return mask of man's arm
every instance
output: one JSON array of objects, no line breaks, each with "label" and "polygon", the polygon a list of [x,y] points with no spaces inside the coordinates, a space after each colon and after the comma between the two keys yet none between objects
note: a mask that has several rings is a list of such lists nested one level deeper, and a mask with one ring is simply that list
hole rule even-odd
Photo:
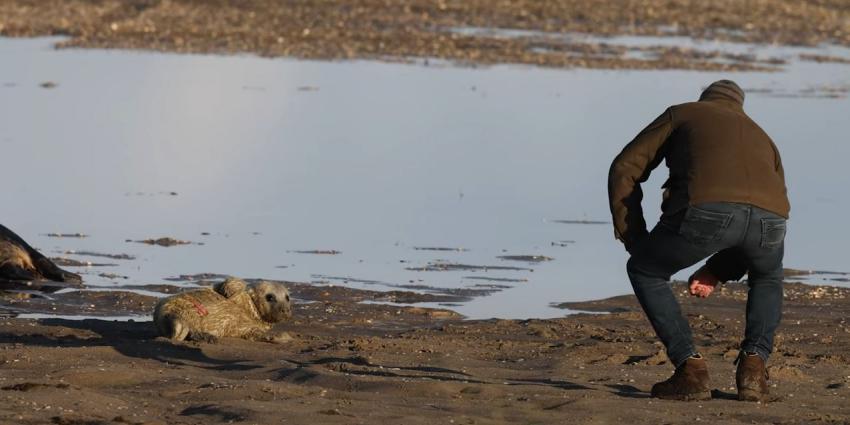
[{"label": "man's arm", "polygon": [[667,139],[673,130],[673,121],[672,112],[669,108],[638,134],[622,151],[614,160],[609,171],[608,185],[609,203],[615,231],[615,237],[623,242],[628,250],[648,233],[642,211],[641,202],[643,196],[640,184],[647,180],[652,170],[658,166],[663,157],[663,148]]},{"label": "man's arm", "polygon": [[706,266],[711,273],[717,278],[719,282],[731,281],[736,281],[741,279],[747,271],[747,264],[742,260],[742,256],[733,248],[729,248],[716,253],[706,261]]}]

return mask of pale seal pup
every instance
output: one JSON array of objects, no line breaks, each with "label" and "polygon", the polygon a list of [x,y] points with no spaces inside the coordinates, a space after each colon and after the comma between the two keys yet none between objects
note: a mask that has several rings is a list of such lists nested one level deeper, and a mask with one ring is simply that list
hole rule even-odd
[{"label": "pale seal pup", "polygon": [[4,226],[0,224],[0,280],[11,281],[40,281],[47,280],[59,282],[81,283],[83,279],[78,275],[64,270],[55,265],[52,261],[34,249],[16,234]]},{"label": "pale seal pup", "polygon": [[247,339],[280,342],[282,337],[268,334],[273,325],[291,317],[291,303],[289,291],[282,284],[264,281],[248,285],[244,281],[234,278],[228,279],[211,287],[184,292],[160,300],[155,307],[153,319],[160,335],[177,341],[188,340],[213,342],[222,337],[235,337]]}]

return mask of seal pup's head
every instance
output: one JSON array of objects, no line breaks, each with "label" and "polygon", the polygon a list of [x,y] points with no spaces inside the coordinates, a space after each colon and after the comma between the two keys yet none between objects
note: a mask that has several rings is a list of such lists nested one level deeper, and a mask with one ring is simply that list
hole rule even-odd
[{"label": "seal pup's head", "polygon": [[289,292],[283,284],[272,282],[263,281],[249,285],[249,289],[252,300],[261,318],[265,321],[271,323],[276,323],[291,317],[291,301]]}]

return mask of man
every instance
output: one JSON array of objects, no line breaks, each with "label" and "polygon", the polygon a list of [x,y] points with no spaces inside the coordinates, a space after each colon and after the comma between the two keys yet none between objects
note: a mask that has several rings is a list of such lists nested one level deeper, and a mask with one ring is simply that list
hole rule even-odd
[{"label": "man", "polygon": [[[722,80],[713,83],[701,93],[699,101],[671,106],[631,141],[614,160],[610,168],[608,187],[615,234],[631,255],[627,265],[628,276],[639,301],[676,370],[671,378],[652,386],[652,396],[667,399],[696,400],[710,398],[709,377],[705,362],[694,346],[690,328],[668,283],[671,275],[715,253],[692,280],[726,280],[748,274],[749,291],[746,312],[746,327],[736,374],[739,400],[761,400],[768,394],[765,364],[772,350],[774,333],[780,321],[782,296],[782,266],[786,221],[790,209],[779,152],[769,136],[743,112],[744,91],[733,81]],[[664,159],[670,176],[661,187],[665,188],[661,219],[651,232],[647,231],[641,207],[642,193],[640,186]],[[692,282],[692,293],[698,294],[699,287]]]}]

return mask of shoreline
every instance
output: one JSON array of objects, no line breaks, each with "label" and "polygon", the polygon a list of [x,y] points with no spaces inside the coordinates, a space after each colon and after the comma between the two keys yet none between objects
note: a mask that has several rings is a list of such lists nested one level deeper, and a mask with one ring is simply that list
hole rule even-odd
[{"label": "shoreline", "polygon": [[[54,293],[42,293],[13,286],[0,288],[0,318],[15,318],[21,315],[33,315],[38,320],[62,317],[69,320],[98,320],[133,321],[150,316],[156,303],[160,298],[211,285],[216,282],[217,275],[199,274],[160,284],[70,287]],[[343,284],[287,281],[268,279],[245,279],[246,282],[269,281],[284,284],[292,294],[295,304],[302,307],[304,311],[313,311],[312,305],[338,303],[363,314],[372,306],[396,310],[410,309],[426,316],[469,322],[484,320],[551,320],[559,317],[511,317],[469,318],[454,310],[454,307],[481,297],[488,297],[496,290],[485,288],[443,288],[435,287],[407,288],[400,284],[397,289],[373,290],[350,287]],[[627,311],[638,311],[631,292],[605,298],[571,301],[553,301],[547,307],[562,310],[565,316],[590,313],[615,313]],[[846,276],[846,272],[786,269],[783,283],[793,298],[807,297],[815,300],[850,290],[847,286],[819,284],[793,280],[802,276],[825,275]],[[715,292],[727,297],[734,297],[746,287],[746,279],[720,284]],[[686,282],[675,280],[670,285],[685,288]],[[691,298],[684,288],[680,295],[686,301]],[[846,278],[840,277],[832,280],[843,283]]]}]

